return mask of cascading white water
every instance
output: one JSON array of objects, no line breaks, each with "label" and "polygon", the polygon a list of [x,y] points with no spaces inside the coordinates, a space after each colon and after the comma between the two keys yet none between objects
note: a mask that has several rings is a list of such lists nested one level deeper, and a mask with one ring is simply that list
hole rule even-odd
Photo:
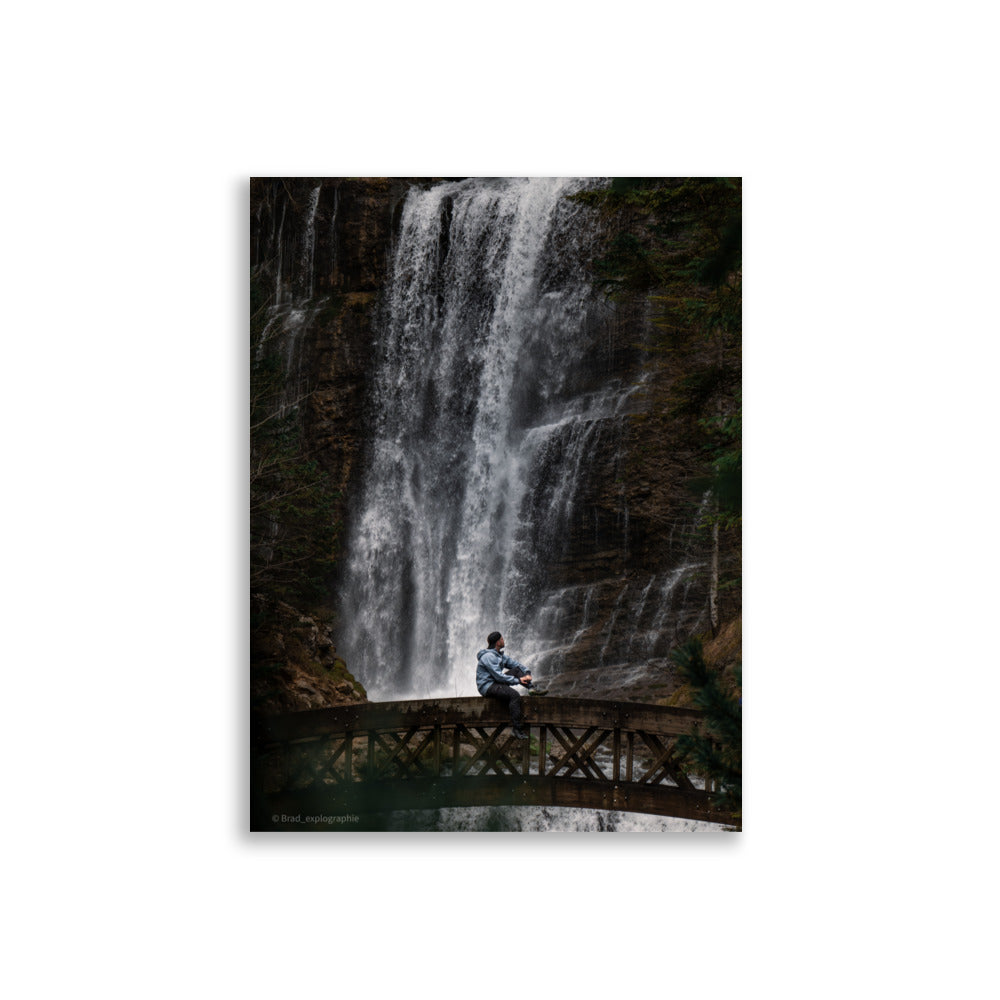
[{"label": "cascading white water", "polygon": [[272,236],[272,241],[277,248],[277,265],[275,271],[276,277],[274,297],[274,305],[279,306],[282,302],[282,291],[283,287],[282,280],[283,258],[283,233],[286,210],[288,206],[283,203],[280,223],[277,229],[276,237]]},{"label": "cascading white water", "polygon": [[[341,608],[342,652],[373,700],[474,695],[475,655],[495,628],[506,634],[511,652],[563,695],[618,698],[666,668],[669,647],[690,632],[698,616],[680,599],[704,565],[685,544],[672,553],[678,561],[631,577],[605,568],[603,578],[568,585],[552,568],[566,558],[572,533],[579,544],[597,544],[599,512],[584,509],[582,497],[595,472],[595,456],[604,455],[603,484],[619,479],[625,422],[633,408],[641,408],[642,377],[623,384],[605,363],[610,313],[594,292],[584,262],[590,257],[588,211],[565,196],[586,187],[586,182],[555,179],[472,179],[410,189],[402,209],[381,315],[377,318],[364,479],[349,523]],[[628,560],[629,512],[623,496],[613,537],[623,566]]]},{"label": "cascading white water", "polygon": [[470,807],[433,810],[416,810],[390,814],[387,826],[388,831],[505,832],[553,833],[575,832],[586,833],[614,832],[620,833],[713,833],[722,831],[721,825],[702,821],[629,812],[561,807]]},{"label": "cascading white water", "polygon": [[309,299],[313,298],[314,280],[314,271],[313,267],[315,244],[315,219],[322,186],[318,184],[311,193],[309,205],[306,213],[307,219],[300,261],[300,279]]},{"label": "cascading white water", "polygon": [[349,631],[348,657],[373,698],[474,694],[474,656],[491,630],[527,634],[538,605],[538,566],[571,517],[582,464],[609,422],[618,418],[629,390],[615,383],[582,394],[576,384],[592,338],[587,332],[600,308],[579,262],[580,207],[564,196],[584,187],[584,182],[548,179],[465,180],[410,192],[403,210],[377,346],[378,356],[371,412],[372,440],[359,516],[349,543],[345,626]]},{"label": "cascading white water", "polygon": [[278,412],[281,417],[298,408],[306,390],[305,370],[308,360],[303,349],[303,338],[318,310],[318,304],[312,301],[315,284],[315,221],[322,187],[319,183],[311,192],[295,266],[289,282],[283,281],[283,243],[282,236],[287,205],[282,205],[281,219],[276,235],[272,234],[272,243],[276,249],[276,273],[274,299],[268,310],[266,323],[255,348],[256,360],[261,359],[272,341],[279,344],[284,363],[285,379]]}]

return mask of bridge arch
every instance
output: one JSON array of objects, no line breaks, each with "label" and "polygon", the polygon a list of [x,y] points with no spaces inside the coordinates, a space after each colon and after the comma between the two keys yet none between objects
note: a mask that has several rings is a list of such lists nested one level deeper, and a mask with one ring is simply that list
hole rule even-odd
[{"label": "bridge arch", "polygon": [[254,726],[253,829],[379,829],[376,817],[400,810],[472,806],[527,805],[630,811],[728,824],[732,818],[712,805],[711,789],[676,758],[676,739],[693,732],[704,716],[698,710],[621,702],[549,697],[524,699],[527,741],[512,738],[506,706],[482,697],[366,703],[260,719]]}]

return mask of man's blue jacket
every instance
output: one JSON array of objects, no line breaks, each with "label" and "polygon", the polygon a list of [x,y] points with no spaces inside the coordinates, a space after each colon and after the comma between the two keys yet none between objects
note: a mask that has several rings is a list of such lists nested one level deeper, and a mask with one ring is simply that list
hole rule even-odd
[{"label": "man's blue jacket", "polygon": [[480,694],[484,694],[491,684],[496,683],[511,685],[515,685],[519,683],[518,677],[502,673],[502,669],[516,669],[526,673],[526,668],[520,663],[505,654],[498,653],[496,649],[488,648],[480,651],[477,655],[478,660],[476,679],[477,688]]}]

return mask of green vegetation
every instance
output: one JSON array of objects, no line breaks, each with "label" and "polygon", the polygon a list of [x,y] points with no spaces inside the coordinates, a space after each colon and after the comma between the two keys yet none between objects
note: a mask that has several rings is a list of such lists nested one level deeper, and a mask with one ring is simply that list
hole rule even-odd
[{"label": "green vegetation", "polygon": [[742,502],[742,410],[738,409],[729,415],[703,419],[701,423],[706,439],[704,453],[711,463],[711,474],[692,481],[692,488],[699,493],[710,488],[717,503],[716,518],[721,527],[737,529],[741,526]]},{"label": "green vegetation", "polygon": [[710,669],[705,662],[701,642],[696,637],[675,650],[672,656],[682,678],[694,688],[693,705],[705,712],[705,724],[694,735],[678,737],[677,748],[680,758],[714,785],[713,799],[716,805],[728,811],[737,825],[741,824],[742,741],[741,668],[735,667],[730,684],[725,674]]},{"label": "green vegetation", "polygon": [[614,180],[608,188],[573,195],[576,200],[597,208],[610,224],[612,234],[602,255],[594,261],[595,280],[606,295],[621,302],[637,294],[648,296],[655,307],[654,324],[667,335],[699,330],[703,335],[738,342],[741,325],[741,181],[737,178],[622,178]]},{"label": "green vegetation", "polygon": [[626,303],[640,297],[648,301],[656,334],[644,347],[652,353],[672,351],[694,333],[713,348],[699,367],[686,374],[676,405],[689,407],[706,401],[712,390],[738,382],[741,329],[741,183],[739,178],[619,178],[607,188],[579,193],[572,198],[599,210],[609,233],[605,246],[593,263],[594,283],[613,301]]}]

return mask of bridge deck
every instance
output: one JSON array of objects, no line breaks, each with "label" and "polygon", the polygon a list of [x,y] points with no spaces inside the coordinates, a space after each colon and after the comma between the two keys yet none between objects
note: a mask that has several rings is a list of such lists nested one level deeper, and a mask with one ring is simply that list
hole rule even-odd
[{"label": "bridge deck", "polygon": [[[478,697],[364,704],[297,713],[261,720],[255,728],[255,829],[357,829],[341,821],[345,815],[357,819],[389,811],[482,805],[550,805],[640,812],[725,823],[731,818],[713,805],[709,787],[683,767],[676,754],[677,737],[694,732],[703,715],[695,710],[630,703],[548,697],[524,699],[525,725],[532,739],[518,742],[511,734],[506,706],[492,699]],[[326,817],[326,822],[308,823],[310,817]]]}]

